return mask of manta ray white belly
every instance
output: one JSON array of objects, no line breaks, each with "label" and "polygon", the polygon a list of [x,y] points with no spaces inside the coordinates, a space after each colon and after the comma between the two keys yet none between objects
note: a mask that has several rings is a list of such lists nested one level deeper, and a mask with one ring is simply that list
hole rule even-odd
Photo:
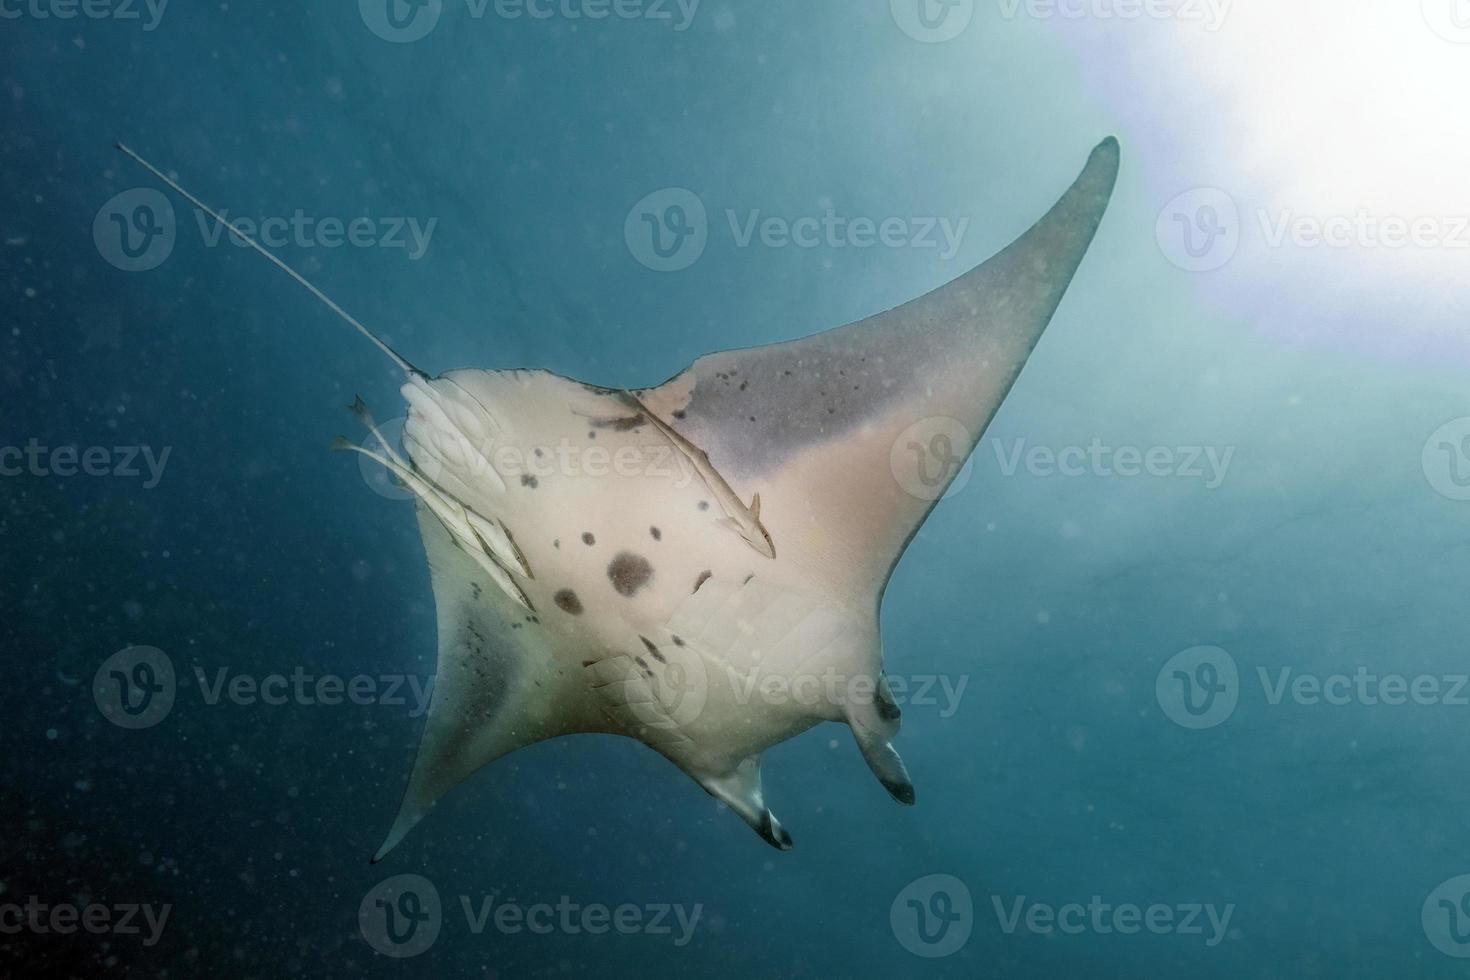
[{"label": "manta ray white belly", "polygon": [[[498,588],[484,573],[479,539],[457,534],[424,505],[421,516],[441,615],[440,680],[407,798],[385,851],[448,789],[478,767],[527,742],[571,732],[612,732],[640,739],[681,767],[780,848],[791,842],[762,800],[758,759],[764,749],[823,720],[845,719],[842,707],[823,695],[834,679],[878,676],[878,648],[872,608],[849,608],[802,579],[804,548],[795,545],[774,559],[756,552],[724,518],[710,487],[687,457],[647,418],[610,393],[542,372],[458,371],[433,381],[414,379],[405,387],[412,406],[404,437],[415,471],[471,515],[505,526],[530,571],[514,594]],[[898,794],[912,794],[900,767],[888,776]],[[784,508],[788,501],[775,480],[768,508]],[[875,705],[854,708],[865,722]],[[785,534],[789,524],[777,517],[775,534]]]}]

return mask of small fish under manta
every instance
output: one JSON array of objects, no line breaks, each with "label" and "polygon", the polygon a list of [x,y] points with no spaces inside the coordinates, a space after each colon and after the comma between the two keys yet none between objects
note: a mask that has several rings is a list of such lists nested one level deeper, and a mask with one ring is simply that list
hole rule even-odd
[{"label": "small fish under manta", "polygon": [[[1119,144],[1111,137],[1096,148],[1075,183],[1037,224],[990,260],[949,284],[894,310],[799,340],[707,355],[662,385],[632,392],[595,387],[539,370],[457,370],[430,378],[288,266],[127,147],[120,149],[288,274],[383,350],[404,373],[409,411],[400,451],[383,437],[360,399],[353,409],[370,434],[368,446],[336,445],[372,456],[414,493],[438,614],[438,677],[420,747],[397,818],[373,860],[382,860],[443,795],[485,765],[519,748],[560,735],[609,732],[640,740],[670,760],[780,850],[793,841],[764,802],[760,757],[765,750],[823,721],[846,722],[872,772],[897,801],[912,805],[915,789],[892,743],[901,716],[883,676],[879,622],[881,598],[896,561],[960,467],[951,464],[934,493],[907,493],[895,473],[895,443],[919,421],[941,419],[968,434],[950,463],[971,453],[1055,312],[1103,217],[1119,171]],[[645,465],[606,468],[598,476],[564,463],[566,447],[601,448],[607,461],[634,453]]]}]

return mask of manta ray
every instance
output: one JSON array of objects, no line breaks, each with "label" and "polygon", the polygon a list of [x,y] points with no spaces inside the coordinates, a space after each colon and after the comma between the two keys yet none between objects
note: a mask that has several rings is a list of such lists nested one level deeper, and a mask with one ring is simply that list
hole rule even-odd
[{"label": "manta ray", "polygon": [[779,850],[793,841],[766,803],[760,763],[765,750],[822,722],[845,723],[878,782],[901,804],[914,804],[915,790],[894,744],[901,715],[883,671],[879,608],[894,566],[993,418],[1055,312],[1102,220],[1119,171],[1119,144],[1111,137],[1096,147],[1075,182],[1036,224],[984,264],[927,295],[868,319],[788,342],[708,354],[662,384],[642,389],[609,389],[540,370],[463,369],[432,376],[415,367],[295,271],[126,146],[120,149],[304,286],[386,353],[403,373],[408,413],[399,447],[384,437],[360,398],[353,409],[368,431],[365,444],[335,444],[377,459],[413,496],[437,610],[437,671],[432,700],[400,809],[373,862],[385,857],[445,794],[491,762],[526,746],[563,735],[599,732],[635,738],[669,760]]}]

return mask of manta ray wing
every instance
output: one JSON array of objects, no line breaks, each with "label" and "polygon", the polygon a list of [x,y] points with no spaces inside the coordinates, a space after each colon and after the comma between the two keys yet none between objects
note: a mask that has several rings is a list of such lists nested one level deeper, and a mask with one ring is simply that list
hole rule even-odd
[{"label": "manta ray wing", "polygon": [[480,768],[515,750],[558,735],[607,730],[602,713],[572,669],[556,660],[536,626],[539,617],[512,600],[487,577],[423,503],[416,508],[429,566],[438,619],[437,667],[431,703],[408,786],[392,829],[372,860],[379,861],[418,823],[442,796]]},{"label": "manta ray wing", "polygon": [[889,312],[797,341],[706,355],[661,387],[638,393],[643,404],[703,451],[742,500],[760,492],[765,501],[762,519],[779,549],[791,548],[810,572],[859,602],[879,596],[900,554],[981,437],[1047,326],[1097,230],[1115,184],[1119,162],[1118,142],[1111,138],[1098,145],[1072,187],[1037,224],[995,257],[945,286]]}]

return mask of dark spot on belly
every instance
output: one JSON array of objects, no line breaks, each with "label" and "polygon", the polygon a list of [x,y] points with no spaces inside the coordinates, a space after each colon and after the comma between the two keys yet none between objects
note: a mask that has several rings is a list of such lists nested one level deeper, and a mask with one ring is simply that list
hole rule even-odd
[{"label": "dark spot on belly", "polygon": [[742,583],[742,585],[748,584],[754,577],[754,572],[746,576]]},{"label": "dark spot on belly", "polygon": [[681,637],[675,634],[671,634],[672,642],[677,646],[683,647],[685,644]]},{"label": "dark spot on belly", "polygon": [[631,597],[653,577],[653,567],[644,557],[628,552],[620,552],[608,565],[608,576],[615,590],[624,597]]},{"label": "dark spot on belly", "polygon": [[581,663],[583,668],[589,668],[595,665],[595,661],[589,660],[583,660]]},{"label": "dark spot on belly", "polygon": [[698,502],[697,506],[700,511],[707,511],[709,507],[709,501],[702,500]]},{"label": "dark spot on belly", "polygon": [[644,418],[640,413],[629,417],[595,420],[592,423],[595,429],[609,429],[622,433],[637,429],[644,425]]},{"label": "dark spot on belly", "polygon": [[709,569],[701,572],[696,581],[692,592],[698,592],[702,585],[712,577],[712,573]]},{"label": "dark spot on belly", "polygon": [[682,420],[686,418],[686,411],[682,410],[675,410],[672,414],[674,418],[678,420]]},{"label": "dark spot on belly", "polygon": [[646,661],[643,657],[639,656],[640,657],[635,657],[635,660],[638,665],[646,671],[648,670],[648,665]]},{"label": "dark spot on belly", "polygon": [[650,528],[650,533],[653,539],[657,541],[661,540],[661,530],[656,526]]},{"label": "dark spot on belly", "polygon": [[590,532],[584,532],[581,536],[583,543],[588,546],[591,546],[595,544],[595,536]]},{"label": "dark spot on belly", "polygon": [[640,639],[648,651],[653,654],[657,654],[658,650],[656,645],[646,637],[640,635]]},{"label": "dark spot on belly", "polygon": [[532,475],[527,474],[523,474],[520,479],[521,485],[533,489],[537,488],[539,484],[538,478]]},{"label": "dark spot on belly", "polygon": [[579,598],[572,589],[562,589],[555,594],[553,598],[557,606],[570,615],[580,615],[584,610]]},{"label": "dark spot on belly", "polygon": [[559,539],[554,539],[553,545],[555,549],[559,550],[560,546],[560,543]]}]

